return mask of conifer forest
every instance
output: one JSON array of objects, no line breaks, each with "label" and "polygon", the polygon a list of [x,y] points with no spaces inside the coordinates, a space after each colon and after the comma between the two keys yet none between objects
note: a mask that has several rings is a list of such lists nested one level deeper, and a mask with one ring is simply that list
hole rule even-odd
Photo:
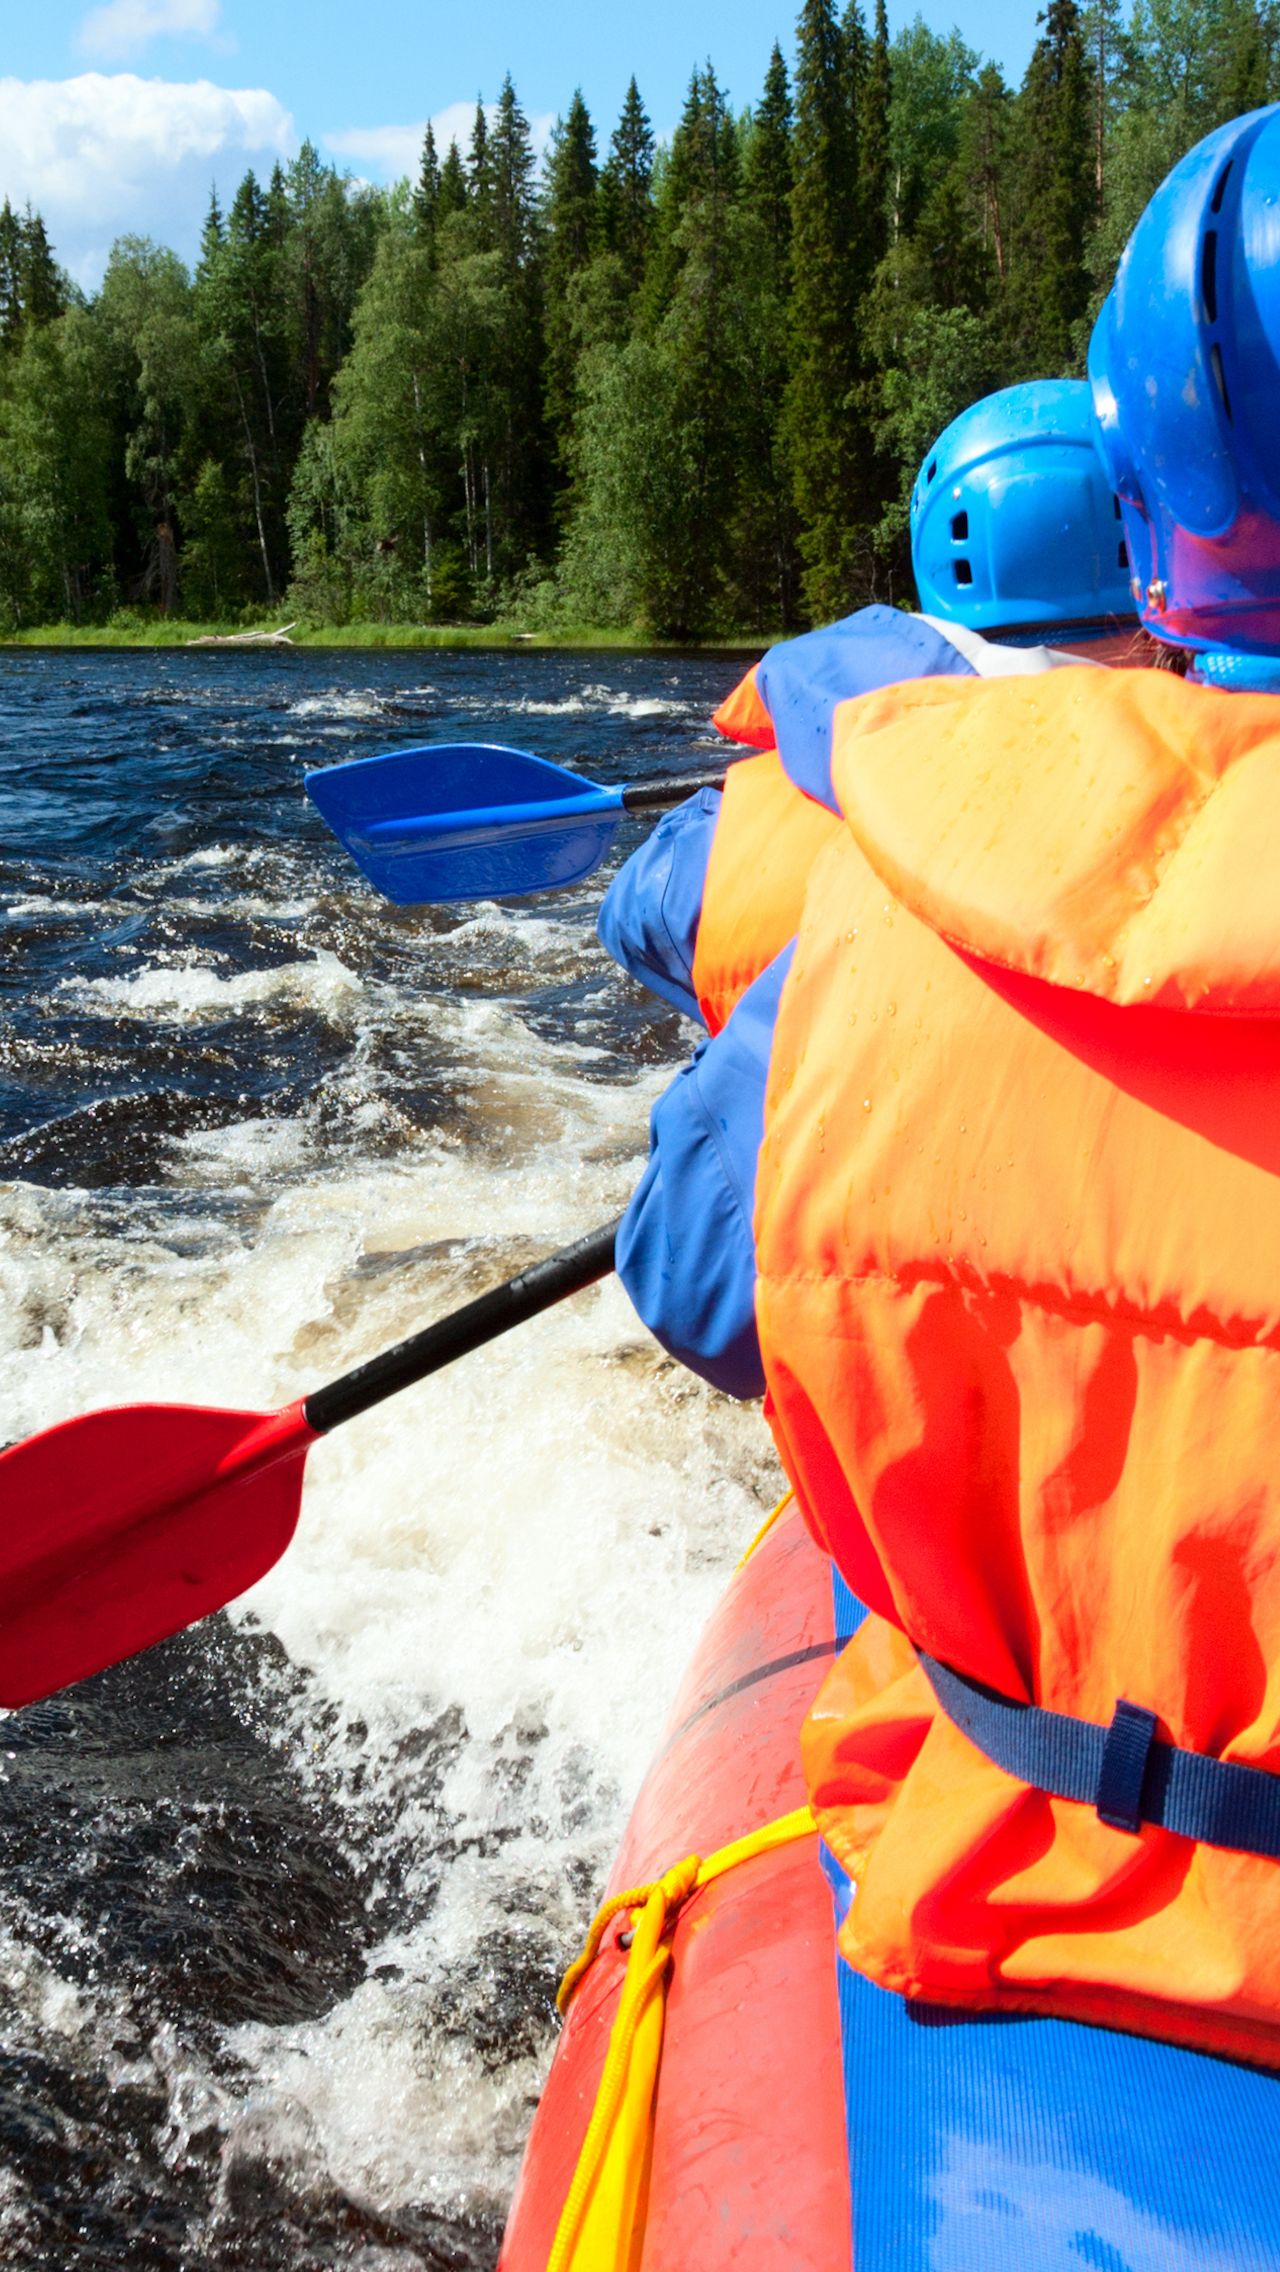
[{"label": "conifer forest", "polygon": [[804,0],[790,59],[776,46],[756,101],[738,109],[708,61],[693,70],[679,126],[658,146],[635,79],[616,122],[593,120],[575,93],[540,164],[512,81],[477,111],[468,146],[437,149],[429,128],[416,181],[375,189],[327,167],[310,144],[263,182],[248,172],[226,211],[212,199],[194,275],[172,251],[139,236],[119,239],[94,295],[70,286],[38,213],[0,208],[0,632],[53,623],[133,625],[160,615],[235,624],[282,613],[319,625],[496,623],[567,636],[587,627],[681,641],[792,630],[871,600],[910,599],[905,500],[923,452],[949,418],[993,386],[1082,371],[1090,325],[1139,210],[1177,157],[1221,121],[1280,95],[1279,0],[1132,0],[1049,0],[1022,84],[918,19],[891,39],[883,7]]}]

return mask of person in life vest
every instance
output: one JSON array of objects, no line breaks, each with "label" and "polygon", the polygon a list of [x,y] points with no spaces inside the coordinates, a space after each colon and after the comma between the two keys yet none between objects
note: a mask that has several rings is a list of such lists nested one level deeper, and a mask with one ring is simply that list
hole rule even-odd
[{"label": "person in life vest", "polygon": [[892,683],[933,675],[983,676],[1059,667],[1073,640],[1098,661],[1131,641],[1133,613],[1118,507],[1095,450],[1088,388],[1084,381],[1038,381],[1001,390],[962,413],[940,436],[922,465],[911,499],[912,553],[922,614],[878,605],[775,647],[743,678],[714,715],[718,731],[759,753],[734,765],[723,792],[704,790],[666,818],[614,878],[599,914],[599,935],[615,961],[664,999],[717,1034],[746,988],[793,935],[808,869],[834,824],[835,808],[830,776],[831,721],[837,702]]},{"label": "person in life vest", "polygon": [[913,562],[925,614],[875,607],[771,650],[716,714],[722,729],[773,746],[731,769],[723,799],[707,791],[671,816],[615,879],[601,911],[600,934],[626,968],[705,1023],[713,1037],[665,1095],[654,1114],[649,1168],[622,1225],[618,1268],[637,1310],[665,1347],[727,1392],[758,1397],[765,1386],[754,1313],[753,1193],[774,1018],[811,869],[842,825],[831,777],[832,724],[842,701],[887,685],[934,677],[958,681],[1049,672],[1092,654],[1133,643],[1129,574],[1113,493],[1094,445],[1089,391],[1084,382],[1048,381],[1006,389],[970,408],[942,434],[922,464],[911,502]]},{"label": "person in life vest", "polygon": [[1224,126],[1178,164],[1137,225],[1093,338],[1091,380],[1148,628],[1193,659],[1194,680],[1165,671],[1080,669],[1026,681],[921,681],[842,705],[833,726],[832,779],[843,827],[814,866],[774,1035],[756,1202],[759,1330],[776,1436],[808,1522],[872,1613],[829,1677],[804,1732],[805,1773],[821,1833],[854,1886],[840,1941],[846,1960],[885,1987],[939,2006],[1050,2011],[1280,2068],[1280,1245],[1280,235],[1280,105]]}]

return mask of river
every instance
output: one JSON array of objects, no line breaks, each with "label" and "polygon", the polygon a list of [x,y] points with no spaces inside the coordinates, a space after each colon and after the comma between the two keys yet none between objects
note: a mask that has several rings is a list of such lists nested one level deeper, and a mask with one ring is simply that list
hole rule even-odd
[{"label": "river", "polygon": [[[402,2272],[489,2267],[552,2037],[554,1982],[579,1939],[696,1631],[776,1484],[761,1423],[665,1362],[611,1281],[348,1427],[311,1453],[300,1531],[284,1560],[229,1613],[60,1697],[0,1720],[0,2262],[15,2268]],[[732,657],[299,653],[0,654],[0,1443],[96,1405],[154,1398],[267,1408],[299,1395],[617,1210],[637,1178],[649,1108],[692,1030],[616,972],[593,937],[602,876],[542,901],[403,912],[375,898],[303,798],[307,767],[437,739],[507,740],[612,782],[709,762],[709,713],[739,672]]]}]

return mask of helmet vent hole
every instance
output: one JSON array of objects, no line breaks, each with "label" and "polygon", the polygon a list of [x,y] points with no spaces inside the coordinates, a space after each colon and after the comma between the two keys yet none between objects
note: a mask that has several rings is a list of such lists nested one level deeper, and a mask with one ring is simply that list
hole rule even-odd
[{"label": "helmet vent hole", "polygon": [[1206,233],[1202,253],[1202,293],[1207,319],[1211,325],[1217,322],[1216,270],[1217,232],[1212,230]]},{"label": "helmet vent hole", "polygon": [[1129,564],[1126,544],[1122,540],[1117,547],[1117,567],[1126,570]]},{"label": "helmet vent hole", "polygon": [[966,560],[961,559],[955,562],[955,580],[958,587],[967,587],[972,585],[973,579],[971,564]]},{"label": "helmet vent hole", "polygon": [[1121,501],[1118,494],[1113,494],[1113,500],[1114,516],[1116,520],[1122,520],[1122,515]]},{"label": "helmet vent hole", "polygon": [[951,517],[950,528],[951,538],[954,543],[962,543],[968,541],[969,532],[967,511],[963,511]]},{"label": "helmet vent hole", "polygon": [[928,466],[926,472],[926,485],[930,484],[934,481],[937,471],[937,462],[935,458]]},{"label": "helmet vent hole", "polygon": [[1224,411],[1229,423],[1233,423],[1232,409],[1224,371],[1221,350],[1218,343],[1214,342],[1211,347],[1210,354],[1212,368],[1222,401]]},{"label": "helmet vent hole", "polygon": [[1234,161],[1229,161],[1223,170],[1216,184],[1211,201],[1211,211],[1216,214],[1221,210],[1225,189]]}]

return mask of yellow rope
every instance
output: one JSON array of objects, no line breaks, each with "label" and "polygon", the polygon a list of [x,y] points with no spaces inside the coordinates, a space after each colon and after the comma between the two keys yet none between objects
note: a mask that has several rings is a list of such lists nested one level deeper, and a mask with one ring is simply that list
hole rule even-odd
[{"label": "yellow rope", "polygon": [[794,1498],[794,1491],[789,1486],[751,1540],[735,1568],[740,1571],[752,1556]]},{"label": "yellow rope", "polygon": [[[549,2272],[622,2272],[631,2261],[636,2234],[625,2228],[643,2189],[637,2163],[648,2148],[661,2022],[646,2059],[637,2061],[638,2074],[630,2072],[638,2033],[656,1998],[663,1999],[672,1952],[665,1936],[688,1897],[741,1863],[814,1832],[815,1822],[807,1804],[705,1857],[691,1855],[649,1885],[634,1888],[607,1899],[594,1919],[581,1955],[565,1974],[556,2002],[563,2013],[597,1953],[609,1924],[623,1909],[632,1911],[633,1933],[626,1973],[593,2111],[547,2263]],[[586,2256],[574,2257],[591,2197],[607,2161],[622,2118],[624,2165],[614,2167],[614,2199],[602,2217],[606,2237],[595,2237]]]},{"label": "yellow rope", "polygon": [[654,1884],[630,1889],[608,1899],[598,1910],[580,1954],[564,1973],[556,1997],[557,2009],[561,2016],[565,2015],[579,1981],[593,1963],[605,1931],[612,1919],[624,1909],[639,1910],[655,1890]]},{"label": "yellow rope", "polygon": [[[692,1855],[640,1893],[626,1975],[593,2111],[548,2261],[548,2272],[567,2272],[586,2208],[616,2122],[629,2069],[633,2042],[654,1990],[664,1982],[672,1953],[663,1940],[669,1915],[679,1908],[696,1881],[699,1859]],[[620,1904],[617,1898],[604,1906],[615,1915]],[[596,1948],[601,1936],[592,1928]],[[560,1994],[565,1997],[567,1977]]]}]

